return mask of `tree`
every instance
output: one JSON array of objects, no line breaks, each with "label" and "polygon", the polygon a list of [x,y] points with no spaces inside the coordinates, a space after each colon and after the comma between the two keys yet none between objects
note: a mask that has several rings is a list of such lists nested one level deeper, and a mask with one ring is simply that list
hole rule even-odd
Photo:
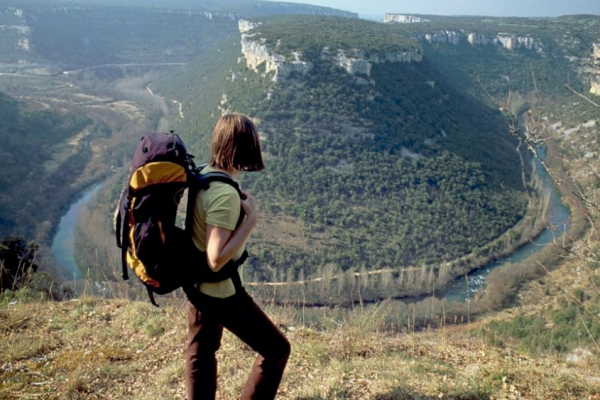
[{"label": "tree", "polygon": [[33,272],[37,271],[38,266],[35,263],[35,258],[39,245],[32,241],[27,243],[22,237],[17,237],[9,236],[0,243],[0,292],[7,290],[16,290],[22,288],[30,279]]}]

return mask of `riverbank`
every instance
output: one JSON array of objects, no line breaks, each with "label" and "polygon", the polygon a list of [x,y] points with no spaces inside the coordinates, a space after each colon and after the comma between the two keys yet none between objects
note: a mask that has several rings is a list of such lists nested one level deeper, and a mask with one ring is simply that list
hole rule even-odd
[{"label": "riverbank", "polygon": [[76,224],[79,217],[81,209],[90,201],[92,197],[102,186],[102,184],[96,184],[85,190],[78,196],[76,201],[70,206],[66,214],[62,216],[56,230],[51,246],[51,250],[54,255],[57,264],[61,267],[60,274],[63,278],[75,280],[83,278],[85,274],[78,265],[75,258],[75,237],[74,233]]},{"label": "riverbank", "polygon": [[535,257],[531,257],[519,263],[507,265],[494,271],[489,275],[486,290],[478,295],[476,299],[479,308],[487,310],[500,310],[514,303],[521,295],[521,290],[530,282],[540,279],[557,269],[568,260],[565,256],[571,254],[570,246],[584,236],[588,229],[590,217],[584,204],[574,193],[577,193],[577,187],[571,175],[565,168],[562,161],[564,149],[554,140],[548,140],[546,144],[546,154],[545,163],[550,171],[553,181],[561,196],[562,202],[570,209],[570,225],[568,231],[561,237],[555,234],[555,227],[548,225],[551,238],[550,243],[540,247],[539,251],[535,253]]},{"label": "riverbank", "polygon": [[[421,301],[432,295],[438,298],[444,298],[450,296],[449,301],[461,301],[472,296],[474,289],[483,286],[484,279],[471,277],[465,282],[464,276],[472,271],[479,271],[493,262],[495,267],[502,264],[496,260],[507,258],[537,237],[541,231],[546,230],[546,222],[551,200],[557,201],[557,196],[546,194],[549,185],[552,190],[551,181],[539,178],[533,184],[539,196],[531,196],[527,214],[517,224],[494,241],[472,253],[457,260],[439,265],[431,265],[399,269],[388,269],[373,271],[348,271],[343,273],[332,268],[326,269],[323,276],[308,280],[289,282],[271,282],[267,283],[249,282],[244,283],[260,298],[269,299],[276,304],[293,304],[304,307],[316,307],[349,306],[360,303],[372,303],[391,298],[408,302]],[[53,251],[66,272],[62,275],[70,279],[77,279],[86,276],[75,260],[73,242],[75,232],[77,211],[91,199],[92,188],[85,196],[79,199],[62,221],[53,244]],[[84,230],[79,233],[84,235],[91,234]],[[63,242],[60,237],[72,239]],[[98,191],[98,186],[94,186],[93,192]]]},{"label": "riverbank", "polygon": [[[551,212],[560,208],[559,221],[568,219],[568,208],[560,206],[560,200],[551,181],[539,165],[536,174],[541,174],[530,183],[536,194],[530,197],[527,213],[518,223],[495,240],[456,260],[439,265],[424,265],[405,268],[385,269],[373,271],[338,271],[332,266],[325,270],[322,276],[301,281],[287,282],[245,282],[250,288],[262,298],[268,298],[279,304],[294,304],[299,307],[319,307],[350,306],[361,303],[373,303],[387,299],[401,300],[405,302],[421,301],[431,296],[442,298],[452,297],[450,301],[464,301],[473,295],[473,291],[484,285],[484,275],[490,274],[492,263],[494,268],[502,265],[504,259],[512,262],[514,255],[537,238],[547,230]],[[477,271],[481,274],[477,277],[464,278],[470,273]],[[531,255],[531,248],[523,251]],[[558,205],[550,204],[557,201]]]}]

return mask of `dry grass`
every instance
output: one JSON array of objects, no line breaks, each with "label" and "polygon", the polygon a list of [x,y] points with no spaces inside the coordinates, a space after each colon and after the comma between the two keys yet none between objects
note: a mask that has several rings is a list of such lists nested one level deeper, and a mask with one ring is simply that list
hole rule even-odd
[{"label": "dry grass", "polygon": [[[383,325],[388,310],[382,306],[353,310],[343,321],[324,317],[319,329],[297,324],[295,310],[274,308],[267,311],[285,332],[294,347],[279,393],[281,399],[600,399],[600,368],[598,364],[574,365],[552,357],[535,358],[512,350],[491,347],[472,335],[467,327],[408,334],[385,331]],[[146,303],[115,299],[83,298],[61,302],[19,300],[1,304],[0,312],[0,399],[184,399],[183,359],[186,331],[185,302],[173,299],[162,300],[159,310]],[[231,334],[225,334],[219,357],[219,399],[236,399],[255,355]]]}]

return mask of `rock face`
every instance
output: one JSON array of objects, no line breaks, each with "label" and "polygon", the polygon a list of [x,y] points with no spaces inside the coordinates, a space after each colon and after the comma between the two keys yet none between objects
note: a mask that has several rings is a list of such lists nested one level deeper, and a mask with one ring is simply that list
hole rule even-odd
[{"label": "rock face", "polygon": [[500,45],[509,50],[513,50],[520,48],[542,52],[542,44],[537,40],[530,36],[519,36],[507,33],[498,33],[496,36],[492,37],[477,32],[451,31],[446,30],[430,33],[417,35],[417,39],[424,40],[430,43],[446,43],[458,45],[465,40],[472,45],[486,45],[493,44]]},{"label": "rock face", "polygon": [[0,43],[0,54],[2,54],[3,61],[7,61],[19,64],[24,64],[28,62],[32,49],[30,35],[31,37],[31,30],[24,17],[24,12],[21,8],[10,7],[4,8],[0,7],[0,14],[1,18],[0,29],[0,36],[2,40]]},{"label": "rock face", "polygon": [[591,85],[590,93],[600,96],[600,43],[595,43],[593,53],[593,67],[596,75],[592,78]]},{"label": "rock face", "polygon": [[[298,52],[292,53],[293,60],[270,51],[265,44],[254,38],[252,31],[260,25],[240,19],[238,26],[241,36],[242,52],[246,60],[246,64],[249,69],[258,70],[258,66],[264,63],[266,72],[274,72],[273,81],[286,81],[293,72],[303,75],[309,73],[315,65],[310,61],[302,60],[302,54]],[[392,52],[381,54],[369,54],[365,51],[360,49],[345,50],[339,49],[333,52],[325,46],[321,53],[321,59],[329,59],[352,75],[365,75],[370,78],[372,65],[385,62],[419,62],[423,59],[420,51]]]},{"label": "rock face", "polygon": [[515,35],[504,33],[500,33],[496,36],[496,40],[502,44],[502,46],[510,50],[514,50],[516,48],[523,47],[529,50],[536,49],[536,51],[539,47],[539,45],[531,36],[520,37]]},{"label": "rock face", "polygon": [[256,23],[241,19],[238,22],[238,28],[240,32],[242,35],[260,25],[260,23]]},{"label": "rock face", "polygon": [[485,35],[477,33],[468,33],[467,38],[468,42],[473,45],[486,45],[490,43],[490,41]]},{"label": "rock face", "polygon": [[402,14],[397,14],[385,13],[383,21],[385,23],[420,23],[431,22],[430,20],[415,16]]},{"label": "rock face", "polygon": [[339,49],[334,59],[337,65],[345,69],[351,75],[362,74],[370,76],[372,65],[385,62],[420,62],[422,59],[422,54],[415,52],[386,53],[382,55],[372,55],[368,56],[363,50],[355,49],[349,52]]},{"label": "rock face", "polygon": [[419,39],[428,41],[430,43],[434,42],[439,43],[450,43],[456,45],[460,44],[461,37],[461,33],[453,31],[442,31],[438,32],[419,35]]},{"label": "rock face", "polygon": [[301,61],[301,53],[293,53],[294,60],[288,60],[282,55],[270,52],[268,48],[263,43],[253,40],[253,34],[249,33],[260,24],[242,20],[238,21],[238,27],[241,34],[241,38],[242,52],[246,60],[247,67],[256,71],[259,65],[265,62],[265,72],[274,72],[273,81],[279,81],[286,80],[292,72],[305,74],[311,70],[313,66],[312,62]]},{"label": "rock face", "polygon": [[369,76],[371,72],[372,64],[364,58],[364,52],[358,51],[354,51],[352,55],[348,56],[345,51],[341,49],[337,51],[337,54],[334,59],[337,65],[345,69],[348,73],[353,75],[358,74],[363,74]]}]

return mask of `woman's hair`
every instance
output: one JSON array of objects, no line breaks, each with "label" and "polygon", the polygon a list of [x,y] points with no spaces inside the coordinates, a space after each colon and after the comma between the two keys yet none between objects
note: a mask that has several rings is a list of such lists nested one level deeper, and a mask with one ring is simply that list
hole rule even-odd
[{"label": "woman's hair", "polygon": [[260,144],[256,127],[252,121],[246,116],[241,114],[234,113],[224,115],[219,119],[214,128],[211,146],[211,154],[210,165],[219,168],[226,170],[236,169],[246,171],[260,171],[265,168],[262,159]]}]

